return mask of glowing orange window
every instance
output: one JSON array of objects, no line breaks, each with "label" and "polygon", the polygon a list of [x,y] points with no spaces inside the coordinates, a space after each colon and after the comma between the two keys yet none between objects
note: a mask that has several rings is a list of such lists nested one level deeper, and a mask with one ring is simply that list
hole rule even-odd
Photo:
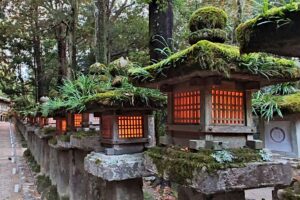
[{"label": "glowing orange window", "polygon": [[244,108],[244,93],[240,91],[229,91],[216,89],[212,89],[212,123],[215,124],[229,124],[233,125],[235,124],[242,125],[245,123]]},{"label": "glowing orange window", "polygon": [[143,138],[144,134],[143,125],[143,117],[141,116],[118,116],[118,137],[122,139],[135,138]]},{"label": "glowing orange window", "polygon": [[112,139],[113,129],[113,117],[111,116],[104,116],[100,119],[102,119],[101,128],[102,138],[107,139]]},{"label": "glowing orange window", "polygon": [[67,123],[66,119],[62,119],[61,124],[61,128],[62,132],[66,132],[67,128]]},{"label": "glowing orange window", "polygon": [[200,93],[199,89],[194,91],[182,92],[176,92],[173,94],[174,104],[173,117],[174,123],[193,124],[199,124],[200,122]]},{"label": "glowing orange window", "polygon": [[74,125],[76,128],[81,127],[82,123],[82,114],[74,114]]}]

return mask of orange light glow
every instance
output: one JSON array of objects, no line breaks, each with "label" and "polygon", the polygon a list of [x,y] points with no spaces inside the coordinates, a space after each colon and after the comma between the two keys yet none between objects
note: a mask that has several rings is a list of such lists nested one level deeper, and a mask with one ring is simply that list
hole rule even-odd
[{"label": "orange light glow", "polygon": [[74,114],[74,126],[77,128],[81,127],[82,123],[82,114]]},{"label": "orange light glow", "polygon": [[143,138],[144,134],[143,125],[143,117],[141,116],[118,116],[118,128],[119,132],[118,133],[118,137],[122,139],[137,138]]},{"label": "orange light glow", "polygon": [[215,89],[213,89],[212,92],[212,123],[215,124],[240,124],[238,125],[244,124],[245,119],[244,112],[244,102],[243,100],[244,96],[243,92],[237,91],[227,91]]},{"label": "orange light glow", "polygon": [[174,108],[173,115],[174,123],[193,124],[201,123],[200,122],[200,93],[199,89],[194,91],[182,92],[175,92],[173,96],[174,102]]},{"label": "orange light glow", "polygon": [[62,132],[66,132],[67,128],[67,123],[66,119],[63,119],[61,122],[61,128]]}]

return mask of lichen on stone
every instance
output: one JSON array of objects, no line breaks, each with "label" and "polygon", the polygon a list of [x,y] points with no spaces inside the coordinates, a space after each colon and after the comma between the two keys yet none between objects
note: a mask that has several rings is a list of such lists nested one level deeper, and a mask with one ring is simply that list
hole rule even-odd
[{"label": "lichen on stone", "polygon": [[73,137],[77,139],[82,139],[88,137],[95,136],[99,135],[99,133],[95,131],[78,131],[74,133],[73,132],[72,137]]}]

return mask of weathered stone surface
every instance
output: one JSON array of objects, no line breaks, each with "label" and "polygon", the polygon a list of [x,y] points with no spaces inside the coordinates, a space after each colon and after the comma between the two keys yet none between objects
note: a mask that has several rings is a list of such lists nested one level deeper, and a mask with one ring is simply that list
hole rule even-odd
[{"label": "weathered stone surface", "polygon": [[263,149],[264,147],[263,146],[263,142],[260,140],[248,140],[246,143],[247,146],[252,149],[258,149],[256,150],[260,149]]},{"label": "weathered stone surface", "polygon": [[[192,180],[186,180],[188,187],[193,188],[198,192],[205,194],[211,194],[227,192],[235,191],[239,191],[247,189],[256,188],[266,187],[278,185],[289,185],[291,179],[292,173],[292,168],[290,164],[286,162],[281,162],[276,162],[251,163],[247,163],[245,167],[237,168],[230,168],[210,173],[205,171],[199,170],[193,172],[194,176]],[[152,160],[149,156],[145,155],[144,158],[144,162],[146,170],[150,173],[158,174],[157,168]],[[168,178],[170,176],[166,175],[164,178]]]},{"label": "weathered stone surface", "polygon": [[196,150],[205,149],[207,149],[220,150],[229,148],[229,146],[228,142],[213,141],[201,140],[190,140],[189,143],[189,148]]},{"label": "weathered stone surface", "polygon": [[160,136],[159,139],[159,143],[163,145],[168,145],[172,144],[172,140],[171,137],[170,137],[167,135],[163,136]]},{"label": "weathered stone surface", "polygon": [[108,181],[119,181],[129,179],[140,178],[149,174],[145,170],[144,163],[143,161],[144,157],[143,153],[132,154],[118,155],[106,155],[103,153],[97,153],[93,152],[86,157],[84,162],[85,170],[94,175]]},{"label": "weathered stone surface", "polygon": [[154,117],[153,115],[149,115],[148,118],[148,140],[149,138],[148,142],[149,141],[146,145],[147,148],[150,148],[156,146],[155,128],[155,122]]},{"label": "weathered stone surface", "polygon": [[66,142],[59,140],[57,140],[57,145],[55,145],[59,148],[57,149],[71,149],[72,147],[71,143],[70,142]]},{"label": "weathered stone surface", "polygon": [[71,136],[70,141],[72,147],[74,148],[81,149],[87,151],[100,151],[104,148],[101,145],[100,140],[100,136],[91,136],[85,137],[80,139],[73,136]]}]

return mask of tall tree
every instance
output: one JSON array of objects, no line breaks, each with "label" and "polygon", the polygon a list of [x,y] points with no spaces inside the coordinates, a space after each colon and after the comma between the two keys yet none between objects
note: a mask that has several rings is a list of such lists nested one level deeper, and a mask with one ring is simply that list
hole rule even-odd
[{"label": "tall tree", "polygon": [[108,62],[108,16],[109,0],[95,0],[95,19],[96,17],[95,26],[95,52],[96,62],[107,64]]},{"label": "tall tree", "polygon": [[149,4],[149,28],[150,42],[149,46],[150,52],[150,59],[153,61],[158,61],[166,57],[165,56],[155,49],[161,49],[165,48],[165,45],[172,46],[172,42],[173,28],[173,7],[172,0],[158,1],[160,0],[152,0]]}]

